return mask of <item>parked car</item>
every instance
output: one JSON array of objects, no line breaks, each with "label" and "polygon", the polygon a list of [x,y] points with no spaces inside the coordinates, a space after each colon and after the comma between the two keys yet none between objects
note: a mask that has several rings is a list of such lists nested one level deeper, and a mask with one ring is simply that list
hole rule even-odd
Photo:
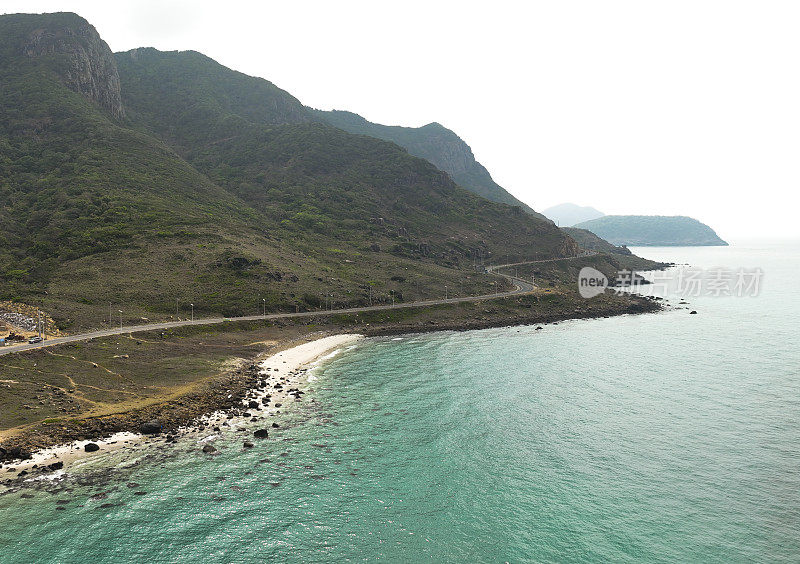
[{"label": "parked car", "polygon": [[32,337],[31,337],[28,342],[31,344],[39,343],[43,341],[42,337],[36,336]]}]

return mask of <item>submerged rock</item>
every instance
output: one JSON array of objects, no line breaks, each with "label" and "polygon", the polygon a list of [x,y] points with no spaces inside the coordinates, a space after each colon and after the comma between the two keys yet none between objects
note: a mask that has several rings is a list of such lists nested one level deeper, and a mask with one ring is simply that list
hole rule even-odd
[{"label": "submerged rock", "polygon": [[253,448],[255,444],[249,441],[244,441],[243,446],[243,448]]},{"label": "submerged rock", "polygon": [[268,438],[268,430],[266,429],[259,429],[254,432],[254,437],[257,438]]},{"label": "submerged rock", "polygon": [[216,453],[217,449],[212,445],[206,445],[202,447],[202,452],[209,454]]},{"label": "submerged rock", "polygon": [[87,443],[84,448],[85,452],[95,452],[100,450],[100,446],[95,443]]}]

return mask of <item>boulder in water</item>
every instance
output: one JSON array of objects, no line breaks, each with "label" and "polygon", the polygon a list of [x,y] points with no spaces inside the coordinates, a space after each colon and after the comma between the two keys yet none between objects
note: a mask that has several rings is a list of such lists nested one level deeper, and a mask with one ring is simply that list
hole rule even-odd
[{"label": "boulder in water", "polygon": [[268,438],[268,430],[266,429],[259,429],[254,432],[254,437],[257,438]]},{"label": "boulder in water", "polygon": [[203,446],[202,451],[203,452],[207,454],[212,454],[217,452],[217,449],[212,445],[208,444]]},{"label": "boulder in water", "polygon": [[86,444],[84,448],[85,452],[95,452],[100,450],[100,446],[95,443],[91,443],[91,442]]}]

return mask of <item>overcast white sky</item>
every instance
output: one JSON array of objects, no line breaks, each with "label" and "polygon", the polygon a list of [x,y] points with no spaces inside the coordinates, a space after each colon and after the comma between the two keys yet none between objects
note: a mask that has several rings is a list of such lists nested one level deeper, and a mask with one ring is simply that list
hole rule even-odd
[{"label": "overcast white sky", "polygon": [[115,52],[148,45],[164,50],[197,50],[236,70],[268,79],[313,107],[352,110],[375,122],[416,127],[437,120],[460,135],[501,185],[538,210],[567,201],[595,207],[608,214],[683,214],[708,223],[725,239],[760,236],[800,236],[798,213],[800,174],[800,3],[792,1],[535,1],[521,2],[415,1],[265,1],[261,2],[2,0],[1,12],[75,11],[90,21]]}]

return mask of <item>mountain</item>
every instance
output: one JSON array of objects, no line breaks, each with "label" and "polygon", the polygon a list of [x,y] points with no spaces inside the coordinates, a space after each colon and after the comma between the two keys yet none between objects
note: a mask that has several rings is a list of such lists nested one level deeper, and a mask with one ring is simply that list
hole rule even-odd
[{"label": "mountain", "polygon": [[263,302],[272,310],[318,307],[322,294],[334,294],[338,305],[366,303],[370,295],[410,299],[437,294],[445,283],[469,292],[485,290],[490,280],[473,273],[475,260],[525,260],[574,255],[577,244],[551,223],[508,205],[489,201],[460,188],[447,174],[393,143],[350,133],[323,122],[291,95],[267,81],[233,71],[200,54],[139,49],[113,55],[92,26],[74,13],[0,16],[0,297],[43,306],[64,329],[75,330],[108,324],[108,310],[122,310],[126,319],[174,314],[183,315],[191,301],[197,313],[232,315],[256,311]]},{"label": "mountain", "polygon": [[624,215],[622,216],[607,216],[580,223],[574,227],[588,230],[602,238],[616,245],[647,246],[722,246],[728,244],[716,235],[713,229],[695,219],[684,216],[652,216]]},{"label": "mountain", "polygon": [[631,251],[626,246],[617,246],[610,243],[588,230],[572,227],[562,227],[561,229],[575,240],[581,249],[598,253],[603,253],[623,255],[632,255]]},{"label": "mountain", "polygon": [[569,203],[564,203],[549,208],[543,211],[543,215],[552,220],[558,225],[565,227],[573,226],[577,224],[604,216],[604,214],[594,208],[588,206],[584,207]]},{"label": "mountain", "polygon": [[392,142],[408,150],[410,154],[427,160],[443,171],[447,172],[458,185],[489,200],[519,207],[531,214],[541,218],[540,214],[495,183],[487,169],[476,160],[470,147],[452,131],[435,122],[419,128],[384,125],[370,122],[356,113],[344,111],[325,111],[309,109],[316,118],[351,133],[364,135]]}]

